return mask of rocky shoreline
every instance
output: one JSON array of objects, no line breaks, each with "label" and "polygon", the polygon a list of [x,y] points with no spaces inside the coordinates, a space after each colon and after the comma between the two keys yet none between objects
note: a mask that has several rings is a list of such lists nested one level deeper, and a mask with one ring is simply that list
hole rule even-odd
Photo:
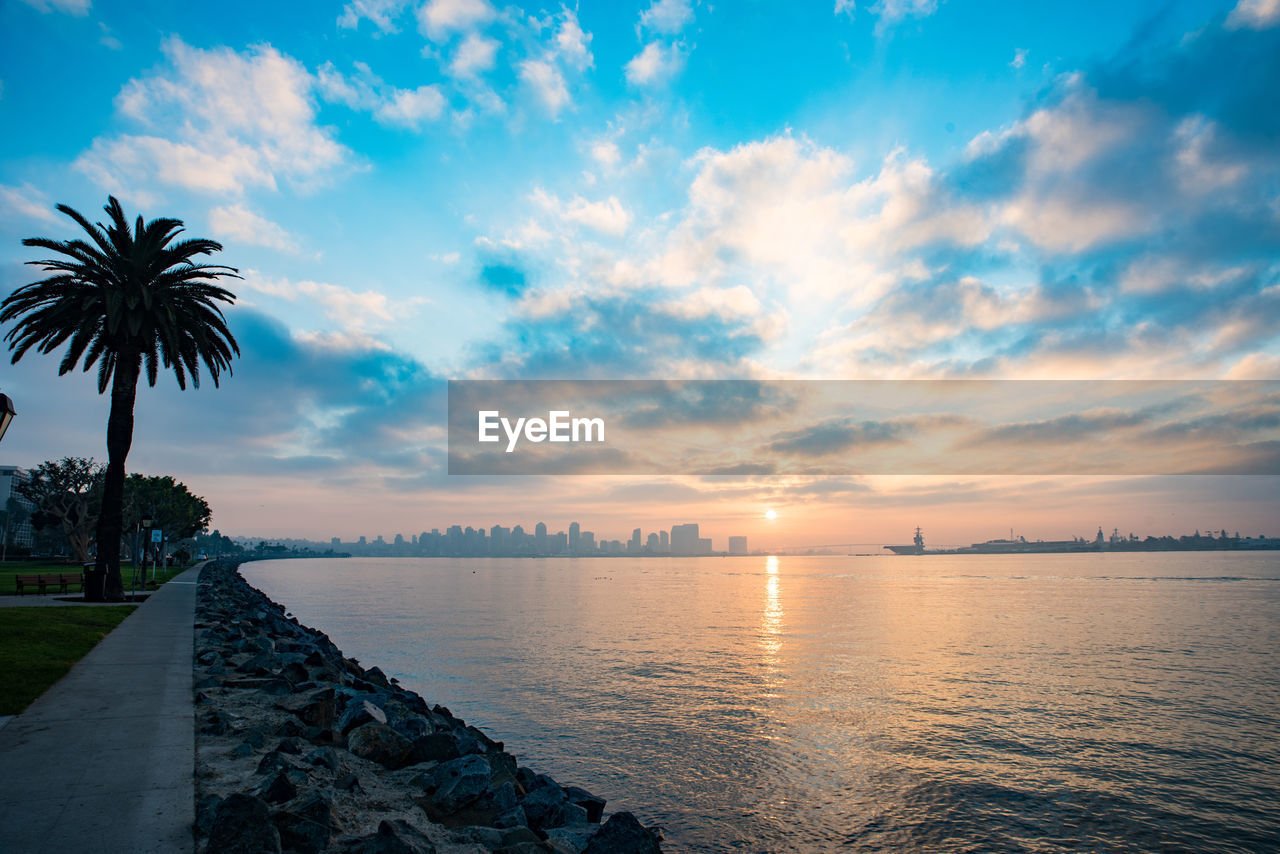
[{"label": "rocky shoreline", "polygon": [[519,766],[514,757],[479,730],[395,684],[376,667],[365,668],[345,656],[323,632],[303,626],[239,575],[234,562],[216,561],[205,566],[199,581],[195,629],[196,777],[197,851],[206,854],[277,852],[364,854],[415,854],[481,852],[584,854],[650,854],[660,851],[660,835],[624,811],[604,819],[604,799]]}]

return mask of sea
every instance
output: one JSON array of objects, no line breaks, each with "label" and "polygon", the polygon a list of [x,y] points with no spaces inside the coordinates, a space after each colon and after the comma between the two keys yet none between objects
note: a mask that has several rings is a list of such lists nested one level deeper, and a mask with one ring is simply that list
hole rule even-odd
[{"label": "sea", "polygon": [[664,832],[664,850],[675,852],[1058,852],[1165,851],[1252,852],[1280,850],[1280,551],[1015,555],[514,559],[302,559],[245,564],[243,575],[304,623],[327,632],[342,649],[500,740],[524,765],[607,798],[609,811],[628,810]]}]

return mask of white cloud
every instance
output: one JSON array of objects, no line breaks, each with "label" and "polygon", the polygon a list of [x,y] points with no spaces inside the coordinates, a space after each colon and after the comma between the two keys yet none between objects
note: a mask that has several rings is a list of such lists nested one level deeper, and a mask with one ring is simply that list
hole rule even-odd
[{"label": "white cloud", "polygon": [[468,34],[458,48],[448,67],[452,76],[470,78],[491,70],[494,66],[499,42],[474,32]]},{"label": "white cloud", "polygon": [[48,13],[54,11],[62,12],[81,17],[89,13],[91,6],[91,0],[23,0],[23,2],[43,13]]},{"label": "white cloud", "polygon": [[908,17],[923,18],[931,15],[937,10],[937,0],[881,0],[870,10],[879,16],[877,27],[878,31]]},{"label": "white cloud", "polygon": [[370,20],[378,30],[384,33],[396,31],[395,21],[408,5],[408,0],[352,0],[345,5],[337,22],[339,26],[345,29],[356,29],[361,19]]},{"label": "white cloud", "polygon": [[296,251],[297,245],[293,237],[279,225],[259,215],[240,204],[216,207],[209,212],[209,225],[215,235],[227,237],[244,243],[291,252]]},{"label": "white cloud", "polygon": [[834,15],[845,14],[852,17],[856,10],[856,4],[855,0],[835,0],[834,11]]},{"label": "white cloud", "polygon": [[418,10],[417,14],[420,31],[434,42],[445,42],[455,33],[469,30],[493,18],[495,14],[493,7],[485,0],[428,0]]},{"label": "white cloud", "polygon": [[593,158],[602,165],[606,167],[615,167],[621,160],[621,153],[619,148],[614,142],[607,140],[602,140],[595,143],[591,146],[590,153]]},{"label": "white cloud", "polygon": [[565,218],[606,234],[620,236],[625,233],[630,224],[632,216],[623,206],[617,197],[611,195],[607,200],[591,202],[576,196],[567,206],[564,211]]},{"label": "white cloud", "polygon": [[658,42],[651,42],[644,47],[641,52],[631,59],[625,66],[625,76],[628,83],[641,86],[651,85],[663,82],[674,76],[683,67],[684,55],[680,45],[665,46]]},{"label": "white cloud", "polygon": [[385,294],[372,290],[360,292],[336,285],[307,280],[299,281],[264,276],[254,269],[244,272],[244,287],[259,293],[292,302],[306,301],[319,305],[329,319],[338,323],[348,333],[361,333],[382,328],[404,318],[404,314],[429,301],[421,297],[394,302]]},{"label": "white cloud", "polygon": [[55,212],[54,205],[47,195],[29,184],[24,184],[20,187],[0,185],[0,208],[10,214],[17,214],[21,217],[52,223],[58,223],[62,217]]},{"label": "white cloud", "polygon": [[343,104],[353,109],[370,112],[380,124],[416,129],[425,121],[439,119],[446,105],[446,100],[438,85],[425,85],[412,89],[401,89],[388,84],[376,75],[363,63],[355,63],[356,74],[349,77],[337,70],[330,61],[317,70],[316,88],[326,101]]},{"label": "white cloud", "polygon": [[395,89],[389,95],[375,110],[374,115],[379,122],[411,128],[418,128],[424,120],[438,119],[444,110],[445,100],[437,85],[425,85],[412,90]]},{"label": "white cloud", "polygon": [[1236,29],[1245,28],[1257,30],[1267,29],[1280,23],[1280,0],[1241,0],[1226,18],[1225,26],[1229,29]]},{"label": "white cloud", "polygon": [[1027,57],[1029,52],[1027,48],[1016,48],[1013,59],[1010,61],[1009,66],[1015,69],[1020,69],[1025,66]]},{"label": "white cloud", "polygon": [[582,30],[575,12],[565,7],[562,13],[560,24],[556,31],[555,40],[555,53],[571,67],[580,72],[592,67],[594,61],[590,48],[593,35]]},{"label": "white cloud", "polygon": [[640,15],[640,26],[645,29],[670,36],[678,33],[694,18],[690,0],[656,0]]},{"label": "white cloud", "polygon": [[[529,198],[540,208],[561,220],[582,225],[605,234],[620,236],[626,232],[632,220],[632,215],[615,195],[600,201],[589,201],[578,195],[567,203],[537,187]],[[538,229],[543,240],[549,236],[545,231],[537,227],[535,223],[528,223],[525,228],[532,226]],[[531,241],[522,240],[520,244],[525,245]]]},{"label": "white cloud", "polygon": [[534,93],[552,117],[556,117],[559,111],[571,100],[564,77],[559,68],[551,62],[544,60],[527,60],[519,64],[519,77]]},{"label": "white cloud", "polygon": [[1174,130],[1176,149],[1174,171],[1183,189],[1190,193],[1201,194],[1230,188],[1239,184],[1249,173],[1248,165],[1229,156],[1223,149],[1220,129],[1217,124],[1200,116],[1185,118]]},{"label": "white cloud", "polygon": [[139,195],[152,180],[204,192],[237,193],[251,186],[275,189],[280,178],[304,187],[322,180],[344,164],[351,153],[316,123],[312,95],[313,78],[299,62],[269,46],[256,46],[241,54],[224,47],[201,51],[171,37],[162,47],[169,65],[154,76],[131,79],[114,100],[119,113],[156,132],[96,139],[75,165],[104,187]]}]

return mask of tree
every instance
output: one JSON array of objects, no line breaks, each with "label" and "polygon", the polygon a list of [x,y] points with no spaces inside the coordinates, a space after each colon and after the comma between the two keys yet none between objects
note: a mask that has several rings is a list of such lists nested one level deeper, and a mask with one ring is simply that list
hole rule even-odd
[{"label": "tree", "polygon": [[206,530],[211,519],[211,510],[205,499],[190,492],[186,485],[169,476],[147,476],[132,474],[126,480],[123,520],[125,528],[137,528],[142,518],[151,518],[154,528],[161,529],[166,540],[171,541],[190,538]]},{"label": "tree", "polygon": [[92,459],[67,457],[61,460],[44,462],[31,471],[27,480],[15,484],[15,491],[36,506],[31,517],[32,526],[38,530],[55,525],[59,526],[80,562],[90,561],[90,552],[100,514],[104,468]]},{"label": "tree", "polygon": [[221,244],[208,239],[176,239],[183,231],[182,221],[162,217],[146,223],[140,215],[131,229],[117,198],[110,197],[105,207],[109,224],[93,224],[66,204],[56,208],[77,223],[91,238],[60,241],[47,238],[25,238],[24,245],[48,250],[64,257],[28,262],[53,275],[17,289],[0,306],[0,322],[17,321],[6,335],[15,363],[33,347],[46,355],[67,344],[58,375],[69,373],[81,361],[86,372],[97,363],[99,394],[112,387],[107,432],[108,460],[96,536],[98,547],[95,568],[86,575],[85,598],[95,600],[124,598],[119,561],[122,526],[125,462],[132,442],[134,405],[139,377],[144,366],[149,384],[154,387],[160,366],[172,371],[183,390],[188,376],[198,388],[200,365],[205,365],[216,387],[221,371],[231,372],[231,360],[239,351],[218,302],[234,303],[235,295],[215,283],[222,277],[239,278],[236,268],[198,263],[192,259],[222,250]]}]

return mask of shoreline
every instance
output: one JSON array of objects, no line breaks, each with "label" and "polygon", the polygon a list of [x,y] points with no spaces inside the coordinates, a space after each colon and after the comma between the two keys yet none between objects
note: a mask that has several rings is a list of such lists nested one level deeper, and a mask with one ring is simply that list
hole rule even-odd
[{"label": "shoreline", "polygon": [[556,852],[560,854],[649,854],[660,851],[660,832],[645,827],[628,811],[604,817],[605,799],[520,766],[502,744],[390,679],[376,666],[367,668],[344,656],[324,632],[303,625],[238,574],[238,562],[210,561],[200,576],[195,618],[196,830],[198,852],[283,851],[371,854],[378,852]]}]

